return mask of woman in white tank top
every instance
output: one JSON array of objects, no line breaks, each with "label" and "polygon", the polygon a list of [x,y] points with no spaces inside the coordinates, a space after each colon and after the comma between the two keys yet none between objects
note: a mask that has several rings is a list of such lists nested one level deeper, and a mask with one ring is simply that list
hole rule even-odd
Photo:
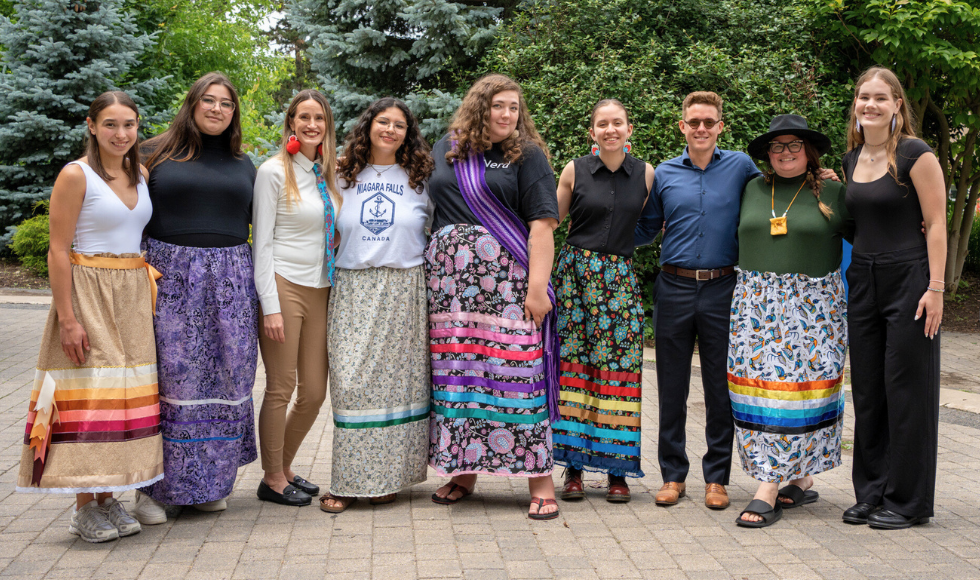
[{"label": "woman in white tank top", "polygon": [[112,494],[152,484],[163,476],[153,317],[157,274],[139,255],[142,231],[153,212],[146,185],[146,171],[139,163],[137,106],[125,92],[106,92],[92,102],[87,120],[89,137],[85,156],[67,165],[58,176],[51,193],[49,267],[53,301],[43,337],[29,408],[17,490],[32,493],[75,493],[76,503],[68,530],[89,542],[103,542],[140,532],[140,525]]}]

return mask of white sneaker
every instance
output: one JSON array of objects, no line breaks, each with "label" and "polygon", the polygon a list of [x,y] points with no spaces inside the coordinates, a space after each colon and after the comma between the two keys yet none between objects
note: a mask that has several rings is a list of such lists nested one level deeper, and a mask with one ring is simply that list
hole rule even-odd
[{"label": "white sneaker", "polygon": [[140,522],[130,515],[119,501],[114,498],[109,498],[101,506],[108,519],[117,530],[120,537],[130,536],[140,532],[141,528]]},{"label": "white sneaker", "polygon": [[225,498],[194,505],[193,507],[199,511],[206,512],[215,512],[227,510],[227,503]]},{"label": "white sneaker", "polygon": [[95,499],[87,504],[74,510],[71,517],[69,528],[69,533],[80,536],[84,541],[92,543],[99,543],[119,539],[119,533],[115,526],[110,522],[105,512]]},{"label": "white sneaker", "polygon": [[167,517],[164,504],[155,500],[149,496],[144,494],[139,491],[134,492],[136,496],[135,505],[132,514],[142,525],[153,525],[165,523],[167,521]]}]

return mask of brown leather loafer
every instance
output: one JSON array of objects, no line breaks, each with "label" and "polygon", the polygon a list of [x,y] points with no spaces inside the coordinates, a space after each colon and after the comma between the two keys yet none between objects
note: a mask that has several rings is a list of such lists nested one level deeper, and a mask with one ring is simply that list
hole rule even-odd
[{"label": "brown leather loafer", "polygon": [[684,497],[686,493],[686,484],[682,482],[665,482],[655,496],[655,504],[662,506],[669,506],[676,505],[681,497]]},{"label": "brown leather loafer", "polygon": [[559,495],[561,499],[566,501],[583,499],[585,496],[584,487],[582,479],[582,471],[573,469],[567,469],[565,474],[564,485]]},{"label": "brown leather loafer", "polygon": [[726,489],[723,485],[716,483],[710,483],[706,485],[705,494],[705,505],[709,508],[719,510],[727,508],[730,503]]},{"label": "brown leather loafer", "polygon": [[625,477],[609,475],[608,480],[608,488],[606,498],[607,501],[613,503],[628,503],[631,499],[630,490],[626,481]]}]

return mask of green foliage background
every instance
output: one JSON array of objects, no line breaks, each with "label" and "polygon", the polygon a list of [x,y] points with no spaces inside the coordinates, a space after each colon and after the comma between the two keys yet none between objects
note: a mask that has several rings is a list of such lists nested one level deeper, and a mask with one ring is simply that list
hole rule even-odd
[{"label": "green foliage background", "polygon": [[[766,0],[651,0],[639,3],[628,0],[529,0],[504,28],[493,51],[484,60],[484,70],[504,73],[520,81],[536,124],[551,149],[556,174],[568,162],[589,152],[588,124],[593,104],[601,98],[618,97],[629,109],[634,126],[632,154],[654,165],[681,154],[686,143],[678,128],[683,97],[693,90],[712,90],[725,99],[724,118],[726,125],[718,146],[743,152],[750,140],[767,131],[770,120],[775,114],[794,113],[806,116],[811,126],[829,135],[834,147],[823,163],[838,168],[845,144],[846,116],[851,91],[841,63],[822,51],[823,46],[814,39],[801,2]],[[634,262],[644,296],[650,296],[659,265],[657,244],[638,250]],[[556,239],[560,244],[566,234],[563,226]]]}]

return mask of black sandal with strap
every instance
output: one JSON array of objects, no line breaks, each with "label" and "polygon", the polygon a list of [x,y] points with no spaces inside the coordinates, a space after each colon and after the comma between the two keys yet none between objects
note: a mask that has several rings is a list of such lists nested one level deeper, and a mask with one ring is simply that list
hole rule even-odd
[{"label": "black sandal with strap", "polygon": [[[431,497],[433,502],[442,505],[452,505],[472,494],[472,491],[454,482],[449,483],[450,488],[445,498],[433,493]],[[456,490],[460,490],[463,492],[461,496],[455,499],[450,499],[450,497]]]},{"label": "black sandal with strap", "polygon": [[[790,509],[816,502],[819,497],[819,492],[809,489],[805,490],[794,484],[789,484],[778,491],[777,501],[782,504],[783,509]],[[791,500],[791,502],[783,502],[778,498],[786,498]]]},{"label": "black sandal with strap", "polygon": [[528,513],[528,518],[535,520],[547,520],[556,519],[559,515],[559,511],[557,508],[554,512],[541,514],[540,511],[543,507],[550,505],[558,506],[556,499],[549,499],[538,497],[532,497],[531,505],[538,505],[538,513]]},{"label": "black sandal with strap", "polygon": [[[771,506],[763,500],[753,499],[736,519],[736,524],[742,527],[753,528],[762,528],[771,525],[780,519],[784,510],[777,499],[775,506]],[[745,521],[741,516],[747,513],[752,513],[762,518],[762,521]]]}]

